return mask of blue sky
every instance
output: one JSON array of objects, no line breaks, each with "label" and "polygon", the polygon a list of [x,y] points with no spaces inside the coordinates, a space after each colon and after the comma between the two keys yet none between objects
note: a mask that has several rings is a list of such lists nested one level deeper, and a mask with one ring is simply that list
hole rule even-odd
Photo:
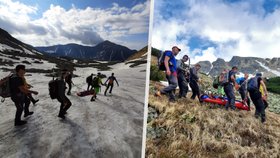
[{"label": "blue sky", "polygon": [[58,44],[75,43],[92,46],[97,44],[104,40],[109,40],[116,43],[124,45],[132,49],[140,49],[148,44],[148,39],[149,14],[150,8],[150,1],[142,0],[75,0],[44,0],[40,1],[28,0],[0,0],[0,27],[6,30],[14,36],[26,43],[36,46],[42,46]]},{"label": "blue sky", "polygon": [[178,58],[185,54],[190,54],[193,63],[204,60],[214,61],[219,57],[229,61],[234,55],[241,56],[253,56],[266,58],[279,57],[278,52],[280,49],[280,23],[279,19],[280,15],[280,0],[199,0],[191,1],[179,0],[175,1],[163,0],[156,0],[154,3],[154,14],[152,40],[152,46],[161,50],[170,49],[173,45],[177,45],[182,48],[182,52],[179,54]]}]

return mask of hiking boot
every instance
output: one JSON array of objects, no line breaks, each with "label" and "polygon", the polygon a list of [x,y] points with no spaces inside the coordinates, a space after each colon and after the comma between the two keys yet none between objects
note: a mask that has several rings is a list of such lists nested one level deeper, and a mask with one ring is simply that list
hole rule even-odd
[{"label": "hiking boot", "polygon": [[39,100],[38,98],[37,100],[35,100],[31,103],[33,103],[33,105],[37,103]]},{"label": "hiking boot", "polygon": [[161,97],[161,93],[162,92],[158,91],[154,94],[154,96],[159,97]]},{"label": "hiking boot", "polygon": [[61,118],[64,119],[65,119],[65,116],[60,114],[60,115],[57,116]]},{"label": "hiking boot", "polygon": [[90,101],[95,101],[95,98],[93,96]]},{"label": "hiking boot", "polygon": [[28,112],[30,113],[26,113],[25,112],[24,117],[26,117],[33,114],[35,112]]},{"label": "hiking boot", "polygon": [[15,122],[14,126],[15,124],[15,126],[19,126],[23,125],[27,123],[27,121],[17,121],[19,122]]},{"label": "hiking boot", "polygon": [[265,118],[261,118],[261,123],[263,123],[267,120]]}]

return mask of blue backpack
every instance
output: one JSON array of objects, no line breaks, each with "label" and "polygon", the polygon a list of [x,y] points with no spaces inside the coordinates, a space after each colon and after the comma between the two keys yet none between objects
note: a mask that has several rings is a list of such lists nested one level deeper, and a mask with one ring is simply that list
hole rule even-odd
[{"label": "blue backpack", "polygon": [[249,91],[255,91],[259,89],[258,86],[258,77],[254,77],[248,80],[247,89]]}]

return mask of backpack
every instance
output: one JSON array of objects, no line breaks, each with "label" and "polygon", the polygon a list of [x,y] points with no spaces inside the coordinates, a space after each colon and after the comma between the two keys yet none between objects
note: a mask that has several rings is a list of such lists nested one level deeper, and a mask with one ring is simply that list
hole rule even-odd
[{"label": "backpack", "polygon": [[9,82],[12,75],[10,76],[8,76],[0,80],[4,81],[0,87],[0,96],[3,98],[7,98],[11,96],[10,90],[10,86]]},{"label": "backpack", "polygon": [[220,76],[219,75],[215,77],[212,85],[214,87],[212,88],[218,89],[219,84],[220,86],[219,79]]},{"label": "backpack", "polygon": [[249,78],[247,85],[247,90],[250,91],[254,91],[258,90],[258,77],[254,77],[250,79]]},{"label": "backpack", "polygon": [[99,78],[98,77],[94,77],[92,83],[92,85],[96,87],[99,86]]},{"label": "backpack", "polygon": [[49,87],[49,94],[52,100],[53,99],[57,99],[58,97],[58,87],[59,81],[57,78],[56,80],[52,80],[48,83]]},{"label": "backpack", "polygon": [[91,82],[92,78],[92,76],[88,76],[86,79],[86,82],[89,83]]},{"label": "backpack", "polygon": [[[166,54],[167,51],[163,51],[165,52],[162,52],[160,57],[158,61],[158,66],[159,70],[165,71],[166,69],[164,62]],[[173,66],[174,65],[170,62],[169,61],[169,66]]]}]

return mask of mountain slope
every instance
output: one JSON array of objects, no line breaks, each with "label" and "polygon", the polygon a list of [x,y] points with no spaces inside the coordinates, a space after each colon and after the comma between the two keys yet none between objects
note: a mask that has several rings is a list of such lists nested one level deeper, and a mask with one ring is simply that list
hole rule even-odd
[{"label": "mountain slope", "polygon": [[202,65],[201,71],[212,76],[216,76],[217,75],[224,69],[231,69],[232,66],[237,66],[239,70],[239,72],[245,73],[254,74],[257,72],[262,72],[265,77],[271,77],[280,76],[280,58],[265,59],[261,58],[253,57],[245,57],[233,56],[231,60],[227,62],[223,59],[219,58],[211,64],[213,65],[209,71],[209,65],[210,67],[209,61],[204,61],[198,62]]},{"label": "mountain slope", "polygon": [[124,46],[119,45],[106,40],[93,47],[85,46],[80,45],[76,44],[58,45],[46,47],[35,47],[39,50],[54,56],[65,56],[73,58],[82,59],[91,59],[105,61],[123,61],[136,52],[136,50],[131,50],[128,48]]},{"label": "mountain slope", "polygon": [[161,157],[205,157],[209,158],[213,157],[261,157],[263,158],[276,157],[280,155],[279,149],[280,141],[280,130],[279,126],[280,122],[280,116],[272,112],[266,111],[267,121],[264,125],[254,117],[254,111],[229,111],[219,108],[211,109],[209,104],[199,105],[199,101],[192,101],[189,99],[182,99],[174,104],[169,104],[166,97],[157,98],[150,94],[149,99],[149,112],[148,116],[146,157],[150,158]]},{"label": "mountain slope", "polygon": [[31,46],[22,42],[17,39],[13,37],[6,31],[0,28],[0,52],[8,51],[12,51],[21,53],[26,54],[31,54],[35,55],[42,54],[36,50]]}]

